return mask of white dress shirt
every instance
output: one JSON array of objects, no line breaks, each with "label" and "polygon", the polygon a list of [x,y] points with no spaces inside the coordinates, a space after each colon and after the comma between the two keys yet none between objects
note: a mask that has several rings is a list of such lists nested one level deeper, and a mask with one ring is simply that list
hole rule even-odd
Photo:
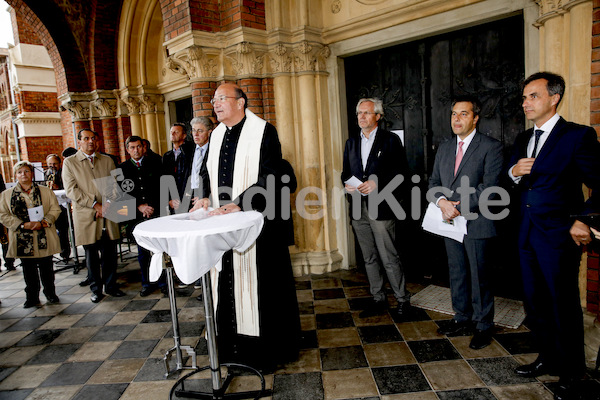
[{"label": "white dress shirt", "polygon": [[202,146],[196,145],[194,153],[191,176],[192,177],[191,186],[192,189],[197,189],[200,185],[200,171],[202,163],[208,147],[208,142]]},{"label": "white dress shirt", "polygon": [[378,127],[371,131],[368,139],[361,130],[361,159],[362,163],[363,171],[366,169],[368,158],[372,149],[375,139]]},{"label": "white dress shirt", "polygon": [[[536,130],[544,130],[543,134],[539,137],[536,155],[532,155],[533,149],[535,145],[535,134],[532,134],[529,140],[527,148],[527,157],[535,157],[540,154],[542,148],[549,136],[551,132],[560,118],[559,114],[556,113],[547,121],[541,127],[537,127],[537,125],[534,125],[533,132],[535,133]],[[521,180],[522,176],[515,177],[512,172],[514,167],[514,164],[509,170],[508,174],[511,179],[516,183],[517,183]]]}]

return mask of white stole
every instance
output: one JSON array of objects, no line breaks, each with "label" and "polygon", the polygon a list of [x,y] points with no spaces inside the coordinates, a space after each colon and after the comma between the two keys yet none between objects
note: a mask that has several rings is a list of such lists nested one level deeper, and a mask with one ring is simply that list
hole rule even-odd
[{"label": "white stole", "polygon": [[[234,292],[237,330],[239,334],[254,336],[260,336],[257,269],[256,264],[256,242],[243,253],[233,251]],[[260,153],[266,122],[247,109],[245,109],[246,119],[241,131],[235,155],[234,163],[232,199],[236,198],[244,191],[258,181],[258,177],[260,162]],[[226,131],[226,126],[221,122],[211,134],[209,147],[213,150],[208,152],[207,166],[211,190],[211,204],[215,207],[219,207],[219,168],[220,152]],[[218,306],[218,277],[219,271],[215,268],[211,268],[212,290],[215,314]]]}]

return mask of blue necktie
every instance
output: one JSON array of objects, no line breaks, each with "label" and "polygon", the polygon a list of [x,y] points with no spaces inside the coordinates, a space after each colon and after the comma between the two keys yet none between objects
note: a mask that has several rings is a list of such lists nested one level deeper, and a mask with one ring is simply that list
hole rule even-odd
[{"label": "blue necktie", "polygon": [[535,139],[533,151],[531,157],[534,158],[535,158],[537,154],[537,150],[540,137],[544,132],[544,131],[540,129],[536,129],[538,130],[535,130]]}]

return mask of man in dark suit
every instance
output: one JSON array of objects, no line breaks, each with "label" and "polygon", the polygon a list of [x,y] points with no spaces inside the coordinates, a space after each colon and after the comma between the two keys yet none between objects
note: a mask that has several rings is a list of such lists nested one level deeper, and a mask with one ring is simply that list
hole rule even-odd
[{"label": "man in dark suit", "polygon": [[[169,199],[169,206],[171,210],[178,210],[181,202],[186,194],[186,186],[191,173],[194,152],[195,148],[194,144],[186,140],[187,137],[185,125],[181,123],[174,123],[170,130],[170,137],[173,148],[165,153],[162,160],[162,171],[163,175],[170,175],[174,177],[179,196]],[[191,203],[191,196],[189,192],[190,198]]]},{"label": "man in dark suit", "polygon": [[[136,225],[144,221],[159,215],[159,199],[160,191],[155,186],[160,179],[161,173],[161,166],[160,159],[152,159],[145,154],[143,140],[138,136],[131,136],[126,140],[125,147],[131,158],[119,165],[124,176],[122,187],[125,192],[136,199],[136,220],[128,221],[127,230],[128,236],[134,239],[132,232]],[[138,245],[138,261],[140,266],[142,286],[139,296],[144,297],[150,295],[157,287],[149,281],[149,268],[151,256],[149,251]],[[158,286],[164,294],[168,291],[163,277],[158,282]]]},{"label": "man in dark suit", "polygon": [[[451,321],[438,329],[438,333],[450,336],[456,336],[470,333],[475,327],[475,333],[469,346],[474,349],[482,349],[491,343],[494,313],[494,302],[487,263],[489,258],[488,252],[490,239],[496,235],[494,221],[482,216],[478,206],[488,199],[480,197],[484,189],[498,185],[503,163],[501,142],[477,132],[476,128],[481,108],[477,100],[469,95],[455,99],[452,104],[451,123],[452,130],[456,137],[441,144],[437,152],[432,174],[429,183],[429,188],[446,188],[452,194],[445,196],[439,192],[434,193],[436,204],[441,210],[444,219],[450,221],[459,216],[477,213],[477,217],[467,221],[467,232],[462,243],[450,238],[444,238],[447,252],[452,303],[455,314]],[[476,190],[469,195],[468,204],[461,204],[458,188],[464,178],[468,178],[468,186]]]},{"label": "man in dark suit", "polygon": [[[344,154],[343,169],[341,178],[349,195],[352,223],[364,260],[373,300],[359,315],[362,319],[384,313],[387,307],[387,302],[384,286],[384,278],[380,269],[384,269],[398,303],[398,307],[393,313],[398,320],[404,318],[410,306],[410,296],[405,287],[405,275],[395,243],[395,229],[396,219],[405,217],[401,208],[402,194],[402,186],[399,180],[408,178],[408,164],[403,146],[398,136],[388,131],[378,128],[378,122],[383,115],[383,105],[381,99],[369,98],[359,99],[356,109],[361,135],[347,139]],[[389,183],[396,189],[392,191],[395,202],[377,201],[378,194],[385,190]],[[346,182],[353,177],[363,183],[354,185]]]},{"label": "man in dark suit", "polygon": [[522,272],[528,323],[540,348],[538,358],[532,363],[518,367],[515,371],[520,376],[533,377],[545,374],[559,375],[560,379],[555,395],[555,399],[567,399],[576,397],[577,383],[585,371],[585,361],[583,343],[583,324],[578,285],[578,273],[581,255],[581,246],[591,241],[590,228],[573,216],[591,213],[591,200],[584,204],[582,183],[595,191],[600,187],[600,145],[592,128],[565,121],[556,111],[566,89],[562,76],[542,71],[525,79],[523,93],[523,107],[526,118],[534,123],[534,127],[516,137],[509,175],[518,186],[520,206],[519,255]]}]

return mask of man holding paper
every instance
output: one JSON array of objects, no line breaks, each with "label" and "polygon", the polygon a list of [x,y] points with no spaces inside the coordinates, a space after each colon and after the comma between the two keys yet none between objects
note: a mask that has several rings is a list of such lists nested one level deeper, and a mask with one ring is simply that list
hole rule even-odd
[{"label": "man holding paper", "polygon": [[[450,285],[453,309],[456,313],[451,321],[438,329],[438,333],[450,336],[470,334],[475,329],[470,345],[471,349],[481,349],[491,344],[494,313],[494,299],[491,289],[489,272],[487,267],[489,240],[497,234],[493,221],[482,216],[479,209],[481,192],[486,188],[498,185],[503,163],[501,142],[477,132],[476,126],[479,119],[480,107],[476,99],[470,96],[458,97],[452,104],[451,127],[456,137],[441,144],[437,152],[428,189],[439,188],[433,195],[445,221],[452,221],[461,215],[467,218],[467,232],[462,242],[446,237],[445,242],[448,260]],[[457,189],[466,178],[467,187],[474,189],[461,201],[461,195]]]},{"label": "man holding paper", "polygon": [[[405,317],[410,305],[410,296],[405,287],[405,276],[395,244],[395,229],[396,219],[403,217],[402,203],[402,179],[408,178],[408,164],[403,146],[398,136],[391,132],[378,128],[378,123],[383,114],[383,102],[378,98],[364,98],[359,100],[356,111],[361,132],[358,136],[351,137],[347,140],[344,154],[343,169],[341,177],[349,196],[352,222],[363,256],[370,287],[370,291],[374,298],[367,308],[360,313],[358,317],[365,318],[385,313],[387,308],[387,301],[384,289],[384,279],[381,269],[384,269],[399,306],[392,315],[401,320]],[[391,190],[391,196],[380,196],[387,191]]]}]

